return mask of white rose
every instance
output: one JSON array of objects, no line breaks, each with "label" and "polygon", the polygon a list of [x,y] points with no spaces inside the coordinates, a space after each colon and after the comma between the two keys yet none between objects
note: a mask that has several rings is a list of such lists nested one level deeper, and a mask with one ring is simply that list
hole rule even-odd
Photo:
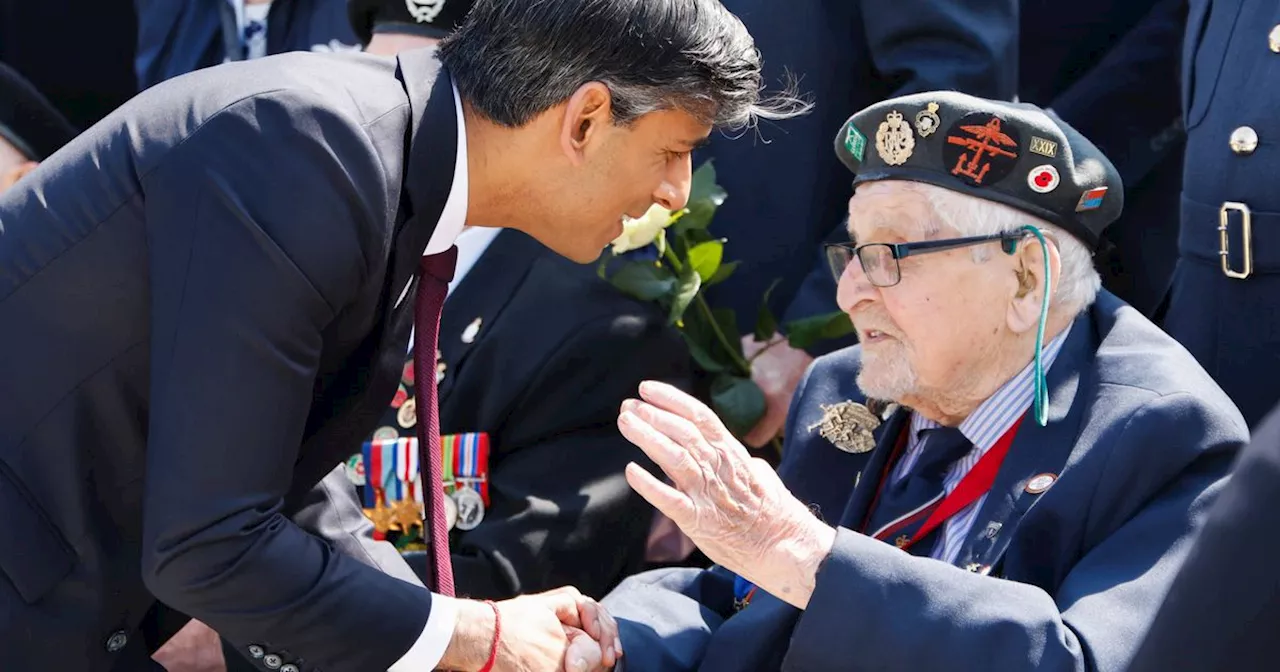
[{"label": "white rose", "polygon": [[612,242],[612,254],[618,255],[650,245],[671,222],[672,212],[654,203],[643,216],[637,219],[623,218],[623,233]]}]

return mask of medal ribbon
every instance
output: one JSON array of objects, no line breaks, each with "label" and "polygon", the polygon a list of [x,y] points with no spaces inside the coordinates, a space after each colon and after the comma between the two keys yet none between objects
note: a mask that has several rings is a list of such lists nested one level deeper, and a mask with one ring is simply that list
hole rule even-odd
[{"label": "medal ribbon", "polygon": [[444,435],[441,439],[443,474],[441,487],[451,484],[455,485],[456,490],[455,473],[455,456],[458,439],[458,435]]},{"label": "medal ribbon", "polygon": [[405,490],[404,499],[416,499],[415,492],[415,481],[418,477],[419,468],[416,438],[400,438],[397,443],[396,450],[398,454],[397,475]]},{"label": "medal ribbon", "polygon": [[[924,510],[932,512],[917,532],[899,548],[907,550],[953,516],[967,507],[989,492],[1001,467],[1025,414],[1012,425],[965,476],[953,491],[939,502]],[[897,530],[920,516],[918,514],[896,521],[882,529],[874,538],[887,542]],[[876,502],[879,498],[895,459],[891,461],[878,487]]]}]

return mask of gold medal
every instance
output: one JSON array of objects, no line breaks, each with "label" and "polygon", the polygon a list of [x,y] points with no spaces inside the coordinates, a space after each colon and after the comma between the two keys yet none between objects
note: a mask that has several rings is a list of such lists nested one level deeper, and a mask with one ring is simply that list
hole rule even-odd
[{"label": "gold medal", "polygon": [[397,411],[397,421],[400,426],[406,429],[413,428],[417,422],[416,413],[416,398],[409,398],[404,403]]}]

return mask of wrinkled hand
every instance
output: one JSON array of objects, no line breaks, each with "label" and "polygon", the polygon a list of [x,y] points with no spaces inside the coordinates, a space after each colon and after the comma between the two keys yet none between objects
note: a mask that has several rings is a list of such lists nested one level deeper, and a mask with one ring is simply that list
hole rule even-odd
[{"label": "wrinkled hand", "polygon": [[776,333],[768,342],[757,341],[751,333],[742,338],[743,354],[749,359],[756,357],[751,363],[751,377],[764,394],[766,401],[765,413],[744,438],[745,443],[754,448],[760,448],[780,434],[784,428],[791,400],[800,381],[813,359],[807,352],[790,347],[784,336]]},{"label": "wrinkled hand", "polygon": [[152,655],[152,659],[169,672],[226,672],[227,668],[223,653],[221,639],[218,633],[202,622],[192,619]]},{"label": "wrinkled hand", "polygon": [[667,485],[634,463],[627,465],[626,478],[633,488],[683,530],[710,559],[746,578],[774,596],[803,609],[812,593],[817,568],[834,543],[835,531],[817,519],[802,502],[794,497],[767,463],[748,454],[711,410],[694,398],[667,384],[646,381],[639,389],[643,401],[625,400],[617,423],[624,436],[643,450],[669,476],[674,487]]}]

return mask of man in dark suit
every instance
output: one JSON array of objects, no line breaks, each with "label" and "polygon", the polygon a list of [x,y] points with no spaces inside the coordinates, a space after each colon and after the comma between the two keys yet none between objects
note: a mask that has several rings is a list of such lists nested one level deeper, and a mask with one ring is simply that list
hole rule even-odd
[{"label": "man in dark suit", "polygon": [[1125,670],[1248,432],[1237,409],[1187,353],[1143,316],[1100,287],[1089,253],[1122,208],[1122,182],[1104,155],[1059,119],[1036,108],[941,92],[893,99],[855,114],[839,135],[839,153],[856,176],[850,210],[851,243],[830,247],[833,270],[840,276],[839,302],[857,325],[860,345],[819,358],[801,383],[788,423],[788,450],[778,475],[750,457],[706,408],[666,386],[648,384],[622,408],[619,427],[671,477],[674,488],[631,466],[628,481],[675,522],[719,565],[711,570],[666,570],[633,576],[603,601],[619,620],[628,670],[812,670],[852,668],[884,670]]},{"label": "man in dark suit", "polygon": [[[711,231],[727,239],[725,253],[741,264],[731,279],[709,290],[708,301],[736,311],[741,333],[752,334],[760,301],[773,282],[780,281],[770,296],[771,309],[786,322],[835,312],[834,289],[818,250],[824,239],[842,240],[848,189],[841,165],[826,151],[831,129],[839,126],[852,112],[889,97],[922,91],[951,89],[994,99],[1012,99],[1017,92],[1018,0],[856,0],[838,3],[820,0],[727,0],[725,5],[747,24],[763,53],[766,81],[780,81],[789,74],[799,79],[814,105],[812,113],[781,126],[763,126],[758,133],[714,135],[705,153],[716,162],[718,180],[729,195],[713,222]],[[792,392],[812,357],[851,343],[849,338],[824,342],[805,353],[782,342],[753,361],[754,377],[768,398],[766,414],[745,440],[760,447],[781,431]],[[745,345],[750,356],[757,347],[748,335]]]},{"label": "man in dark suit", "polygon": [[1156,316],[1167,294],[1177,256],[1177,225],[1184,139],[1178,91],[1178,62],[1186,15],[1185,0],[1091,0],[1069,3],[1052,0],[1022,0],[1019,69],[1019,100],[1049,108],[1097,145],[1114,163],[1125,186],[1125,213],[1104,232],[1104,246],[1097,260],[1104,287],[1149,317]]},{"label": "man in dark suit", "polygon": [[[439,596],[377,570],[373,553],[344,553],[351,539],[338,493],[313,490],[369,431],[396,389],[412,325],[417,330],[418,370],[428,358],[454,256],[453,240],[466,222],[517,227],[574,261],[587,262],[652,202],[678,209],[688,196],[691,149],[716,126],[737,126],[791,110],[761,101],[758,59],[745,28],[714,1],[612,3],[605,12],[579,0],[531,4],[514,0],[489,0],[439,49],[404,54],[395,60],[359,55],[292,54],[198,71],[152,88],[52,156],[0,201],[0,322],[20,327],[0,335],[0,509],[0,649],[14,670],[50,663],[87,671],[151,667],[134,627],[156,599],[209,625],[269,669],[545,668],[614,660],[607,619],[589,618],[594,605],[570,590],[491,605],[449,598],[451,570],[446,562],[432,567]],[[306,530],[289,516],[319,502],[316,530]],[[422,426],[434,430],[435,403],[422,403]],[[432,509],[432,534],[443,533],[443,510]]]},{"label": "man in dark suit", "polygon": [[[602,596],[621,579],[641,570],[652,509],[622,479],[625,465],[644,456],[616,431],[617,407],[646,379],[659,379],[687,387],[690,361],[685,345],[655,307],[627,297],[596,276],[595,270],[568,262],[519,231],[474,228],[464,231],[458,240],[460,258],[475,261],[459,282],[457,277],[443,311],[438,372],[442,433],[486,445],[469,462],[456,458],[455,478],[461,470],[478,479],[453,491],[459,502],[480,501],[479,521],[460,519],[451,533],[457,593],[479,598],[500,599],[570,584],[590,596]],[[380,441],[412,439],[412,415],[399,412],[414,399],[411,385],[403,387],[366,446],[366,456]],[[374,476],[366,459],[361,480],[368,509]],[[425,552],[409,551],[410,566],[425,571]],[[468,488],[479,497],[459,492]]]},{"label": "man in dark suit", "polygon": [[1280,505],[1280,407],[1275,408],[1254,431],[1250,445],[1243,450],[1233,470],[1232,479],[1215,504],[1129,668],[1129,672],[1161,672],[1183,670],[1230,670],[1234,672],[1259,672],[1276,669],[1275,634],[1280,627],[1280,573],[1276,570],[1280,555],[1273,534]]},{"label": "man in dark suit", "polygon": [[1274,176],[1280,165],[1280,118],[1274,113],[1280,101],[1280,20],[1275,3],[1264,0],[1191,0],[1182,63],[1183,106],[1187,137],[1178,261],[1164,327],[1187,348],[1233,399],[1252,427],[1280,400],[1280,291],[1280,193],[1274,187]]}]

